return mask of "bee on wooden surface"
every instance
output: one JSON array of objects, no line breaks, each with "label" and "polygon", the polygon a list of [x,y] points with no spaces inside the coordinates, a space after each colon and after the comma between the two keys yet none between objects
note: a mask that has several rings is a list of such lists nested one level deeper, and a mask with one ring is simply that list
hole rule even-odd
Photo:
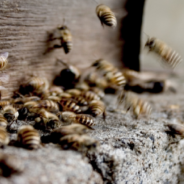
[{"label": "bee on wooden surface", "polygon": [[170,123],[168,123],[167,126],[169,129],[171,133],[179,135],[182,137],[184,137],[184,125],[180,124]]},{"label": "bee on wooden surface", "polygon": [[84,91],[79,95],[73,96],[73,99],[76,100],[79,105],[87,105],[90,101],[95,100],[100,100],[100,97],[95,93],[91,91]]},{"label": "bee on wooden surface", "polygon": [[81,73],[78,68],[72,65],[70,65],[63,61],[59,59],[57,59],[57,62],[60,62],[64,67],[65,65],[65,68],[61,70],[60,75],[55,77],[54,82],[54,84],[58,86],[62,86],[66,89],[69,89],[74,88],[75,85],[78,81],[81,75]]},{"label": "bee on wooden surface", "polygon": [[34,93],[38,95],[39,94],[43,93],[43,92],[48,90],[49,86],[49,83],[47,79],[46,78],[38,77],[32,77],[25,83],[27,84],[21,85],[20,90],[19,90],[21,94],[25,95],[26,94]]},{"label": "bee on wooden surface", "polygon": [[80,113],[81,111],[80,107],[78,106],[76,102],[72,99],[64,99],[60,101],[60,111],[71,111],[76,113]]},{"label": "bee on wooden surface", "polygon": [[99,144],[99,142],[98,141],[94,139],[89,136],[85,135],[73,134],[69,135],[67,135],[61,138],[59,142],[60,146],[61,145],[63,149],[72,149],[82,152],[92,151],[96,150]]},{"label": "bee on wooden surface", "polygon": [[101,89],[97,87],[92,87],[88,90],[94,92],[96,94],[102,99],[105,95],[104,91]]},{"label": "bee on wooden surface", "polygon": [[24,169],[24,165],[21,159],[13,154],[6,154],[1,152],[0,155],[0,171],[1,175],[5,176],[6,177],[10,176],[11,174],[18,173],[22,172]]},{"label": "bee on wooden surface", "polygon": [[9,122],[17,120],[18,116],[19,116],[19,112],[12,106],[10,105],[6,105],[8,106],[4,106],[0,112],[2,113],[7,120]]},{"label": "bee on wooden surface", "polygon": [[9,137],[8,132],[7,132],[5,127],[1,127],[0,125],[0,147],[3,147],[9,143]]},{"label": "bee on wooden surface", "polygon": [[2,127],[6,128],[7,127],[8,123],[7,119],[1,114],[0,115],[0,127]]},{"label": "bee on wooden surface", "polygon": [[61,137],[68,135],[75,134],[82,135],[88,133],[89,129],[88,127],[80,124],[71,124],[73,125],[64,126],[60,128],[56,129],[51,132],[50,138],[51,142],[56,143],[58,143]]},{"label": "bee on wooden surface", "polygon": [[40,146],[40,136],[37,130],[35,130],[32,126],[28,125],[23,125],[25,126],[21,126],[18,130],[18,138],[17,136],[18,141],[20,144],[22,146],[28,149],[38,149]]},{"label": "bee on wooden surface", "polygon": [[149,48],[149,51],[155,52],[158,55],[163,59],[164,62],[168,64],[168,66],[172,67],[173,69],[180,61],[181,63],[182,59],[180,55],[165,43],[162,41],[156,38],[152,37],[153,38],[148,38],[147,42],[146,42],[145,46]]},{"label": "bee on wooden surface", "polygon": [[61,126],[61,122],[60,122],[58,117],[54,114],[49,112],[44,109],[41,109],[41,111],[40,109],[38,113],[39,115],[40,116],[35,118],[35,123],[36,121],[35,127],[39,129],[50,130],[57,128],[59,128]]},{"label": "bee on wooden surface", "polygon": [[100,71],[105,74],[109,72],[116,72],[117,71],[117,67],[116,69],[112,64],[107,61],[103,59],[99,59],[97,60],[93,63],[92,64],[91,66],[96,68],[97,71]]},{"label": "bee on wooden surface", "polygon": [[116,27],[117,23],[117,21],[115,16],[111,9],[107,6],[102,4],[101,4],[97,6],[96,9],[96,13],[100,20],[103,27],[104,24],[111,27]]},{"label": "bee on wooden surface", "polygon": [[8,59],[9,53],[7,52],[3,52],[5,53],[1,53],[0,56],[0,70],[3,70],[7,67],[8,63]]},{"label": "bee on wooden surface", "polygon": [[123,74],[122,73],[117,71],[118,72],[109,72],[105,74],[105,78],[108,80],[106,81],[113,85],[120,87],[124,87],[126,83],[126,80]]},{"label": "bee on wooden surface", "polygon": [[104,121],[105,119],[106,114],[105,105],[102,101],[98,100],[94,100],[90,102],[88,108],[87,113],[91,114],[93,117],[97,117],[98,116],[103,115]]},{"label": "bee on wooden surface", "polygon": [[64,122],[68,124],[77,123],[85,125],[89,127],[94,126],[95,124],[94,118],[92,116],[84,114],[76,114],[72,112],[66,111],[64,112],[60,112],[57,114],[59,118],[62,122]]},{"label": "bee on wooden surface", "polygon": [[51,100],[43,100],[39,102],[39,106],[40,108],[44,108],[48,111],[51,112],[55,112],[59,111],[59,107],[58,103],[54,102]]}]

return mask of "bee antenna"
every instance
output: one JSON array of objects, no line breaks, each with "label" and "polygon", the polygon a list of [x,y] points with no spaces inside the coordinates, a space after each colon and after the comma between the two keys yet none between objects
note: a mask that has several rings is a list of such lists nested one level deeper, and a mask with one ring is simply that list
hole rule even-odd
[{"label": "bee antenna", "polygon": [[62,60],[57,58],[56,61],[62,64],[67,67],[68,67],[68,64]]},{"label": "bee antenna", "polygon": [[143,32],[147,37],[149,40],[149,35],[144,32]]}]

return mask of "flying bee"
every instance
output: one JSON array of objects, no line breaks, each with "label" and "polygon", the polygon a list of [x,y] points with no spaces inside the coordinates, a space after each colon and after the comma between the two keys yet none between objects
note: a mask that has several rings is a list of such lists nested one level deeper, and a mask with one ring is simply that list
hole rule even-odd
[{"label": "flying bee", "polygon": [[0,115],[0,127],[2,127],[6,128],[7,127],[8,123],[7,119],[1,114]]},{"label": "flying bee", "polygon": [[71,134],[72,135],[67,135],[61,138],[59,142],[60,146],[61,145],[63,149],[72,149],[82,152],[86,153],[88,151],[92,151],[96,150],[99,144],[99,142],[98,141],[94,139],[89,136],[85,135]]},{"label": "flying bee", "polygon": [[123,87],[124,87],[126,83],[126,80],[124,76],[121,72],[115,71],[117,72],[109,72],[105,74],[105,77],[109,83],[112,83],[110,84],[120,87],[118,86]]},{"label": "flying bee", "polygon": [[38,149],[40,146],[40,136],[37,130],[35,130],[32,126],[28,125],[23,125],[25,126],[21,126],[18,130],[18,138],[17,136],[18,141],[20,144],[22,146],[28,149]]},{"label": "flying bee", "polygon": [[26,94],[35,93],[37,95],[41,94],[45,91],[47,91],[49,87],[49,83],[47,79],[46,78],[38,77],[31,77],[26,83],[26,84],[21,85],[19,90],[21,94],[25,95]]},{"label": "flying bee", "polygon": [[9,137],[8,132],[7,132],[5,127],[1,127],[0,125],[0,147],[3,147],[9,143]]},{"label": "flying bee", "polygon": [[60,112],[57,114],[59,118],[62,122],[64,122],[68,124],[77,123],[82,124],[89,127],[94,126],[95,124],[94,118],[92,116],[84,114],[76,114],[72,112],[66,111],[64,112]]},{"label": "flying bee", "polygon": [[76,102],[72,99],[62,99],[60,102],[60,111],[69,111],[77,113],[80,113],[81,111],[80,107],[78,106]]},{"label": "flying bee", "polygon": [[48,111],[51,112],[55,112],[59,111],[59,107],[58,103],[55,102],[51,100],[43,100],[39,102],[39,106],[40,108],[44,108]]},{"label": "flying bee", "polygon": [[77,101],[79,105],[87,105],[90,101],[95,100],[100,100],[100,97],[95,93],[91,91],[84,91],[79,95],[73,96],[73,99]]},{"label": "flying bee", "polygon": [[0,172],[3,176],[7,177],[11,175],[11,174],[18,173],[22,172],[24,169],[24,165],[22,161],[19,157],[15,156],[15,154],[6,154],[1,152],[0,155]]},{"label": "flying bee", "polygon": [[116,17],[115,16],[111,9],[108,6],[101,4],[97,6],[96,9],[96,13],[101,22],[102,26],[105,24],[106,25],[112,27],[116,27],[117,23]]},{"label": "flying bee", "polygon": [[145,47],[148,47],[150,52],[151,51],[154,52],[162,58],[165,63],[167,63],[169,67],[175,68],[175,67],[178,63],[182,61],[182,59],[180,55],[165,43],[162,41],[156,38],[152,37],[153,38],[148,38],[147,43],[146,41]]},{"label": "flying bee", "polygon": [[91,114],[93,117],[97,117],[98,116],[103,115],[104,121],[105,119],[106,114],[105,105],[102,101],[98,100],[94,100],[90,102],[88,108],[87,113]]},{"label": "flying bee", "polygon": [[51,132],[50,138],[51,142],[58,143],[61,137],[68,135],[75,134],[81,135],[86,134],[89,130],[89,128],[83,125],[79,124],[71,124],[73,125],[64,126],[60,128],[56,129]]},{"label": "flying bee", "polygon": [[3,52],[5,53],[1,53],[0,56],[0,70],[3,70],[7,67],[8,63],[8,59],[9,53],[7,52]]},{"label": "flying bee", "polygon": [[17,120],[18,116],[19,116],[19,112],[12,106],[10,105],[6,105],[8,106],[4,106],[0,111],[4,116],[7,120],[9,122],[11,122]]},{"label": "flying bee", "polygon": [[93,62],[91,66],[96,68],[97,71],[100,71],[105,74],[109,72],[116,72],[117,71],[117,67],[116,69],[112,64],[107,61],[103,59],[99,59],[97,60],[94,62]]},{"label": "flying bee", "polygon": [[39,129],[49,130],[49,131],[53,129],[57,128],[61,126],[61,122],[60,122],[58,117],[54,114],[49,112],[44,109],[41,109],[41,111],[40,109],[38,113],[39,115],[40,116],[35,118],[35,123],[36,121],[35,127]]}]

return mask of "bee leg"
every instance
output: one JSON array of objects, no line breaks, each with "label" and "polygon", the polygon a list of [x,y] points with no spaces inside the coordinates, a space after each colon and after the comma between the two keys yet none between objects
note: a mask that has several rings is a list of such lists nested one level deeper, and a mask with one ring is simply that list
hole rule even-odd
[{"label": "bee leg", "polygon": [[103,119],[106,124],[106,111],[104,111],[103,114]]},{"label": "bee leg", "polygon": [[60,45],[54,45],[53,48],[62,48],[64,46]]}]

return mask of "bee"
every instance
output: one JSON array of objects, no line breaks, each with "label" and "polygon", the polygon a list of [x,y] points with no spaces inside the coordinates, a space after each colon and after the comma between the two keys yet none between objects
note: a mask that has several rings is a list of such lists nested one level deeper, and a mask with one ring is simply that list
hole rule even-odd
[{"label": "bee", "polygon": [[100,71],[105,74],[109,72],[117,72],[117,68],[115,68],[112,64],[107,61],[103,59],[100,59],[96,60],[94,63],[93,62],[91,66],[96,68],[97,71]]},{"label": "bee", "polygon": [[97,87],[92,87],[88,90],[94,92],[96,94],[102,99],[105,95],[104,91],[101,89]]},{"label": "bee", "polygon": [[69,89],[64,92],[71,94],[72,96],[76,96],[81,94],[81,90],[77,89]]},{"label": "bee", "polygon": [[75,87],[77,89],[83,91],[88,91],[89,89],[89,85],[85,82],[80,82],[76,84]]},{"label": "bee", "polygon": [[104,121],[105,119],[106,114],[105,105],[102,101],[98,100],[94,100],[90,102],[88,108],[87,113],[91,114],[93,117],[97,117],[98,116],[103,115]]},{"label": "bee", "polygon": [[72,98],[72,95],[68,93],[64,92],[62,93],[61,93],[57,96],[60,97],[62,99]]},{"label": "bee", "polygon": [[68,135],[75,134],[81,135],[86,134],[89,130],[89,128],[83,125],[79,124],[71,124],[73,125],[64,126],[60,128],[56,129],[51,132],[50,138],[51,142],[56,143],[58,143],[61,137]]},{"label": "bee", "polygon": [[180,135],[180,136],[184,137],[184,125],[180,124],[168,123],[167,125],[170,131],[174,134]]},{"label": "bee", "polygon": [[7,67],[8,63],[8,59],[9,53],[7,52],[3,52],[5,53],[1,53],[0,56],[0,70],[3,70]]},{"label": "bee", "polygon": [[78,106],[76,102],[72,99],[62,99],[60,102],[60,111],[71,111],[76,113],[80,113],[81,111],[80,107]]},{"label": "bee", "polygon": [[40,146],[40,136],[37,130],[35,130],[32,126],[28,125],[23,125],[25,126],[21,126],[18,130],[18,135],[17,139],[20,144],[21,145],[26,148],[29,149],[38,149]]},{"label": "bee", "polygon": [[61,93],[63,93],[63,89],[61,87],[57,86],[51,86],[49,90],[50,94],[50,96],[57,96]]},{"label": "bee", "polygon": [[7,127],[8,123],[7,119],[1,114],[0,115],[0,127],[2,127],[6,128]]},{"label": "bee", "polygon": [[21,85],[20,90],[19,90],[21,94],[31,94],[29,93],[41,94],[45,91],[47,91],[49,87],[49,83],[47,79],[46,78],[38,77],[31,77],[27,82],[26,84]]},{"label": "bee", "polygon": [[36,122],[35,127],[38,129],[50,130],[49,131],[53,129],[57,128],[61,126],[61,122],[60,122],[58,117],[54,114],[49,112],[44,109],[42,109],[38,111],[39,117],[37,117],[36,116],[35,121]]},{"label": "bee", "polygon": [[56,112],[59,111],[59,107],[58,103],[54,102],[51,100],[43,100],[39,102],[39,106],[40,108],[44,108],[48,111],[52,112]]},{"label": "bee", "polygon": [[63,122],[68,123],[66,124],[79,123],[89,127],[94,126],[95,124],[94,118],[92,116],[84,114],[76,114],[72,112],[66,111],[65,112],[61,112],[57,114],[60,120]]},{"label": "bee", "polygon": [[148,47],[149,49],[149,51],[153,51],[154,52],[162,58],[165,63],[169,64],[167,65],[173,68],[180,62],[182,61],[182,59],[180,55],[165,43],[162,41],[156,38],[152,37],[153,38],[148,38],[147,43],[146,41],[145,47]]},{"label": "bee", "polygon": [[101,4],[97,6],[96,9],[96,13],[101,22],[102,26],[105,24],[106,25],[112,27],[116,27],[117,23],[116,17],[115,16],[111,9],[108,6]]},{"label": "bee", "polygon": [[91,91],[85,91],[81,92],[81,93],[82,94],[74,96],[73,99],[77,101],[79,105],[87,105],[90,101],[95,100],[100,100],[100,97],[95,93]]},{"label": "bee", "polygon": [[105,76],[107,80],[107,82],[111,83],[111,84],[120,87],[118,86],[123,87],[124,87],[126,83],[126,80],[123,74],[122,73],[117,71],[118,72],[109,72],[105,74]]},{"label": "bee", "polygon": [[5,128],[6,127],[1,127],[0,125],[0,147],[3,147],[9,143],[9,136]]},{"label": "bee", "polygon": [[59,143],[63,149],[72,149],[82,152],[92,151],[96,150],[99,144],[99,142],[98,141],[94,139],[89,136],[85,135],[73,134],[69,135],[67,135],[61,138],[59,142]]},{"label": "bee", "polygon": [[6,105],[8,106],[4,106],[0,112],[2,113],[9,123],[10,122],[17,120],[18,116],[19,116],[19,112],[12,106],[10,105]]},{"label": "bee", "polygon": [[0,155],[0,172],[3,176],[7,177],[11,175],[11,174],[18,173],[22,172],[24,169],[24,165],[22,161],[19,157],[15,156],[15,154],[6,154],[1,152]]},{"label": "bee", "polygon": [[0,109],[4,108],[3,107],[11,104],[11,101],[9,100],[0,100]]}]

